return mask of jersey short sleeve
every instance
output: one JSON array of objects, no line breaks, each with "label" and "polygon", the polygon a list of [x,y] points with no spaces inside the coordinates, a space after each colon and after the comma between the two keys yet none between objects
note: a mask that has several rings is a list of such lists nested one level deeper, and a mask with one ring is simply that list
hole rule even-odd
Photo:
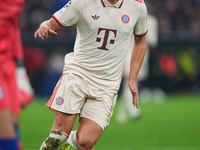
[{"label": "jersey short sleeve", "polygon": [[147,11],[145,3],[144,2],[139,10],[138,19],[134,28],[134,34],[137,36],[142,36],[146,34],[148,30],[147,27]]},{"label": "jersey short sleeve", "polygon": [[70,0],[65,6],[53,14],[52,17],[57,21],[60,26],[70,26],[78,23],[78,22],[80,15],[80,0]]}]

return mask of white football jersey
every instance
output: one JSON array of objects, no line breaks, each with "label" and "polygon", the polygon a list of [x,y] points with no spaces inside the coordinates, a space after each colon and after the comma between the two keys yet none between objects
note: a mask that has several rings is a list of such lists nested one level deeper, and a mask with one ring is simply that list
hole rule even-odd
[{"label": "white football jersey", "polygon": [[55,13],[52,17],[62,26],[70,26],[76,24],[77,28],[77,35],[73,53],[70,53],[65,56],[65,60],[64,73],[71,72],[69,73],[74,73],[82,77],[90,83],[102,89],[107,90],[111,90],[115,92],[119,89],[120,83],[121,82],[123,66],[130,42],[134,38],[134,34],[137,36],[141,36],[147,34],[147,24],[146,22],[147,12],[145,4],[142,0],[119,0],[115,5],[111,5],[107,0],[72,0],[61,9]]}]

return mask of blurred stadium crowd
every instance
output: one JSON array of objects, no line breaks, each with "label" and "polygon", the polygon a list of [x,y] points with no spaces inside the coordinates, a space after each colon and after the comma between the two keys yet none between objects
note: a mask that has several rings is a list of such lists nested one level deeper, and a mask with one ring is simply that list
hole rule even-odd
[{"label": "blurred stadium crowd", "polygon": [[[155,48],[150,48],[150,68],[149,77],[141,83],[143,87],[153,88],[154,87],[159,87],[167,93],[182,92],[194,93],[200,90],[200,34],[200,0],[164,0],[160,1],[156,0],[146,0],[149,12],[157,17],[159,22],[159,45]],[[48,41],[43,41],[33,38],[33,33],[38,27],[41,22],[50,18],[52,14],[64,5],[68,1],[64,0],[31,0],[26,1],[26,5],[22,14],[21,17],[22,39],[24,44],[25,56],[27,68],[29,74],[34,88],[38,95],[46,96],[50,95],[55,84],[62,72],[64,55],[68,52],[72,51],[74,42],[76,29],[73,27],[62,29],[57,37],[51,37]]]},{"label": "blurred stadium crowd", "polygon": [[198,17],[200,14],[200,9],[199,11],[200,5],[200,1],[198,0],[175,0],[177,1],[171,0],[164,0],[160,1],[154,0],[146,0],[147,4],[150,3],[149,12],[152,8],[152,12],[159,18],[160,24],[160,35],[163,40],[168,39],[184,40],[193,40],[195,41],[200,38],[200,20]]}]

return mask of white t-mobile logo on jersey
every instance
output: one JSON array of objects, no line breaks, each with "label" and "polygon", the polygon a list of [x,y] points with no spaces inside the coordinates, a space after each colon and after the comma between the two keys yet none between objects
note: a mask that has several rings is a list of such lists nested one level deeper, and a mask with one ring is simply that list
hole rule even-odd
[{"label": "white t-mobile logo on jersey", "polygon": [[[105,36],[104,34],[103,42],[101,47],[98,47],[98,49],[109,51],[107,50],[110,50],[106,48],[106,46],[108,42],[109,34],[110,32],[113,33],[115,39],[116,38],[117,32],[117,30],[104,28],[99,28],[98,31],[98,36],[101,31],[105,31]],[[110,44],[114,44],[115,42],[115,40],[114,39],[110,39],[109,45]],[[101,39],[103,38],[97,37],[96,41],[99,42],[101,42]]]}]

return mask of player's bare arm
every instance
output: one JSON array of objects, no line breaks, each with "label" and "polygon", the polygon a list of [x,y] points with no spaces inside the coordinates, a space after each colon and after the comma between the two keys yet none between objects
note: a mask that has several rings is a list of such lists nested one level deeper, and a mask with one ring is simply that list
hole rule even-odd
[{"label": "player's bare arm", "polygon": [[55,31],[61,28],[61,27],[52,17],[51,19],[43,22],[36,31],[34,35],[35,38],[39,37],[40,38],[43,40],[46,39],[51,35],[57,35],[57,31],[56,33]]},{"label": "player's bare arm", "polygon": [[136,81],[137,75],[139,71],[143,61],[145,55],[146,49],[146,36],[139,37],[135,36],[135,44],[132,54],[130,69],[129,80],[129,87],[132,93],[133,97],[133,105],[137,107],[138,108],[139,108],[138,95],[138,90]]}]

